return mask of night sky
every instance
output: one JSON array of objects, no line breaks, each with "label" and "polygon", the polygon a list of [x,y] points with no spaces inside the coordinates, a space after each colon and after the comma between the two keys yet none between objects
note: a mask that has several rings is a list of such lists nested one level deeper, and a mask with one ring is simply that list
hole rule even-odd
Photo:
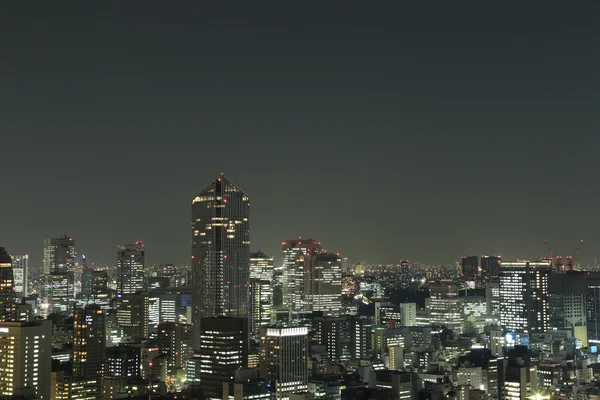
[{"label": "night sky", "polygon": [[116,245],[144,240],[149,263],[189,262],[191,198],[223,172],[247,192],[251,199],[251,246],[279,257],[281,240],[311,236],[352,261],[393,262],[403,258],[450,264],[466,254],[500,254],[506,259],[545,256],[544,238],[564,256],[582,239],[587,240],[579,261],[588,262],[600,255],[598,136],[598,32],[591,3],[495,2],[445,2],[410,5],[405,2],[310,2],[136,1],[54,2],[8,2],[0,6],[0,243],[11,253],[30,253],[36,266],[42,260],[43,238],[69,234],[77,240],[77,250],[97,265],[116,262]]}]

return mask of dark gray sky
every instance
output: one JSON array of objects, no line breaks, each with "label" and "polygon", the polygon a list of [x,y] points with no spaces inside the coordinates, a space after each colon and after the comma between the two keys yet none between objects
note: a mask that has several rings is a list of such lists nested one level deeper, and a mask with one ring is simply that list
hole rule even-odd
[{"label": "dark gray sky", "polygon": [[39,2],[8,2],[0,6],[0,146],[1,150],[0,241],[11,253],[28,252],[38,264],[42,257],[43,238],[67,233],[76,238],[79,250],[95,263],[114,263],[117,244],[145,240],[149,262],[186,263],[190,256],[190,199],[223,171],[252,197],[252,247],[279,256],[281,240],[301,235],[314,237],[353,261],[392,262],[404,258],[449,263],[468,253],[528,258],[544,255],[544,238],[564,255],[585,238],[582,262],[600,255],[598,164],[598,32],[591,2],[560,3],[557,7],[547,2],[406,4],[402,2],[331,2],[113,1],[91,2]]}]

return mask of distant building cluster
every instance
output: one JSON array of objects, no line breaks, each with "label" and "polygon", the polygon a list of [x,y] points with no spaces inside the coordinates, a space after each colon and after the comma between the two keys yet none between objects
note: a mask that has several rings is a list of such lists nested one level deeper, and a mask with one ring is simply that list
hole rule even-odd
[{"label": "distant building cluster", "polygon": [[396,265],[355,264],[312,238],[283,239],[277,260],[251,245],[250,197],[223,174],[191,199],[191,263],[187,266],[169,264],[147,265],[144,242],[138,240],[118,247],[113,266],[97,267],[76,251],[76,241],[67,235],[44,240],[42,265],[30,269],[28,254],[11,254],[0,246],[0,399],[103,400],[128,398],[294,400],[338,400],[371,399],[394,400],[523,400],[527,399],[600,400],[600,364],[597,357],[600,340],[600,272],[578,270],[570,263],[566,269],[554,259],[508,261],[498,256],[464,256],[454,265],[432,266],[404,259]]}]

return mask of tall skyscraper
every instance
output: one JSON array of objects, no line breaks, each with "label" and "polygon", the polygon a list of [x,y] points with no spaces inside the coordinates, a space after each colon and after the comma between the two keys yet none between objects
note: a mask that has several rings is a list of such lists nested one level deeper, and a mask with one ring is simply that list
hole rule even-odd
[{"label": "tall skyscraper", "polygon": [[105,312],[97,305],[93,304],[81,309],[75,309],[74,314],[73,337],[73,375],[80,378],[101,378],[103,371],[105,341]]},{"label": "tall skyscraper", "polygon": [[289,399],[290,395],[296,393],[307,391],[308,379],[308,328],[304,327],[297,327],[295,328],[265,328],[261,336],[261,357],[260,374],[262,378],[275,383],[275,400]]},{"label": "tall skyscraper", "polygon": [[298,310],[303,308],[302,300],[304,291],[304,282],[305,260],[303,256],[311,254],[319,254],[322,250],[320,243],[311,239],[299,239],[295,240],[289,240],[282,242],[283,257],[282,296],[282,308],[289,310]]},{"label": "tall skyscraper", "polygon": [[11,255],[13,267],[14,287],[15,292],[18,297],[24,297],[28,295],[28,278],[29,272],[28,255]]},{"label": "tall skyscraper", "polygon": [[44,248],[43,271],[45,275],[54,274],[61,274],[69,272],[73,273],[75,270],[75,240],[65,234],[63,237],[57,238],[49,238],[44,240]]},{"label": "tall skyscraper", "polygon": [[337,315],[341,312],[342,306],[341,302],[342,298],[341,289],[342,283],[341,258],[335,254],[323,254],[305,255],[301,255],[299,260],[304,259],[304,264],[307,270],[304,274],[303,295],[303,306],[305,311],[322,312],[328,315]]},{"label": "tall skyscraper", "polygon": [[44,248],[43,271],[46,278],[45,291],[45,296],[48,306],[50,312],[69,314],[72,312],[72,306],[74,299],[74,282],[75,260],[75,240],[65,234],[63,237],[44,239]]},{"label": "tall skyscraper", "polygon": [[260,251],[259,252],[251,253],[249,260],[249,267],[250,279],[255,279],[268,281],[272,281],[273,279],[274,259]]},{"label": "tall skyscraper", "polygon": [[0,247],[0,320],[6,321],[11,319],[12,309],[12,305],[14,302],[14,285],[12,263],[12,259],[7,252],[4,247]]},{"label": "tall skyscraper", "polygon": [[193,323],[195,327],[194,348],[199,349],[200,343],[198,333],[202,318],[219,316],[238,317],[248,317],[248,297],[250,231],[249,216],[250,204],[249,197],[241,189],[222,174],[213,183],[199,193],[192,201],[192,275],[194,291],[193,296]]},{"label": "tall skyscraper", "polygon": [[551,266],[549,262],[541,261],[532,262],[526,261],[502,261],[500,268],[500,323],[502,328],[508,331],[530,334],[535,333],[545,333],[549,327],[548,277],[551,271]]},{"label": "tall skyscraper", "polygon": [[145,255],[144,246],[142,241],[138,241],[134,244],[119,246],[119,250],[117,253],[117,291],[118,295],[131,294],[144,290],[144,281]]},{"label": "tall skyscraper", "polygon": [[36,398],[42,400],[50,400],[50,392],[51,363],[52,341],[52,323],[48,320],[29,322],[0,322],[0,350],[0,365],[2,369],[2,379],[0,379],[0,395],[4,398],[12,396],[23,396],[27,398]]}]

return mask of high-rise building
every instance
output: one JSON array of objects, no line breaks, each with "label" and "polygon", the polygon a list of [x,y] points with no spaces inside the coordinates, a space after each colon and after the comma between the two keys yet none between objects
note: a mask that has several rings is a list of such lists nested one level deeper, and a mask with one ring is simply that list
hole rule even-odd
[{"label": "high-rise building", "polygon": [[308,381],[308,327],[296,327],[294,328],[264,328],[261,337],[261,351],[260,372],[261,378],[275,383],[275,400],[289,399],[291,394],[307,391]]},{"label": "high-rise building", "polygon": [[550,263],[543,261],[530,262],[526,261],[502,261],[500,268],[500,324],[503,329],[509,331],[529,334],[534,333],[545,333],[549,327],[548,278],[552,269]]},{"label": "high-rise building", "polygon": [[482,274],[486,281],[494,280],[499,278],[500,272],[501,256],[493,256],[481,255],[481,264]]},{"label": "high-rise building", "polygon": [[273,279],[274,261],[273,257],[267,256],[263,252],[259,251],[260,252],[251,253],[249,260],[249,267],[250,279],[255,279],[267,281],[272,281]]},{"label": "high-rise building", "polygon": [[303,256],[321,253],[322,249],[320,243],[311,239],[299,239],[295,240],[289,240],[282,242],[283,256],[282,293],[282,308],[289,310],[299,310],[304,308],[302,302],[304,291],[304,282],[305,260]]},{"label": "high-rise building", "polygon": [[136,294],[126,294],[117,299],[116,309],[117,323],[119,327],[123,328],[123,332],[124,336],[134,339],[149,338],[150,316],[150,296],[146,293],[138,293]]},{"label": "high-rise building", "polygon": [[304,263],[306,267],[306,271],[304,275],[303,294],[303,310],[315,312],[319,311],[330,315],[339,314],[342,308],[342,282],[341,259],[339,255],[328,253],[321,254],[301,255],[299,260],[304,259]]},{"label": "high-rise building", "polygon": [[44,248],[43,271],[46,278],[45,289],[45,296],[49,312],[68,314],[72,313],[72,307],[74,299],[75,246],[75,240],[65,234],[63,237],[44,239]]},{"label": "high-rise building", "polygon": [[28,291],[29,259],[28,255],[11,255],[13,267],[14,287],[15,292],[18,297],[25,297],[28,295]]},{"label": "high-rise building", "polygon": [[257,338],[259,337],[261,328],[271,325],[273,317],[273,287],[271,281],[255,279],[250,279],[250,299],[251,315],[250,319],[251,327],[251,333],[252,337]]},{"label": "high-rise building", "polygon": [[93,270],[92,273],[92,295],[95,299],[102,298],[108,298],[108,275],[107,271],[101,270]]},{"label": "high-rise building", "polygon": [[169,375],[176,375],[177,371],[185,367],[192,354],[192,325],[182,324],[172,322],[158,324],[157,333],[157,343],[161,354],[167,355]]},{"label": "high-rise building", "polygon": [[63,237],[57,238],[49,238],[44,240],[44,248],[43,271],[45,275],[54,274],[73,273],[75,270],[75,240],[65,234]]},{"label": "high-rise building", "polygon": [[461,260],[461,268],[463,280],[467,282],[475,282],[479,277],[479,260],[477,256],[463,256]]},{"label": "high-rise building", "polygon": [[430,311],[430,319],[431,323],[441,325],[458,333],[462,333],[463,329],[462,308],[462,302],[459,297],[459,288],[455,285],[430,285],[430,297],[426,303],[427,307]]},{"label": "high-rise building", "polygon": [[82,309],[75,309],[74,314],[73,337],[73,375],[80,378],[101,378],[103,371],[105,341],[105,312],[97,305],[91,304]]},{"label": "high-rise building", "polygon": [[118,295],[131,294],[144,290],[144,281],[145,255],[144,246],[142,241],[138,241],[133,244],[120,246],[117,255],[117,291]]},{"label": "high-rise building", "polygon": [[63,273],[57,272],[46,276],[46,298],[49,304],[48,308],[51,313],[71,314],[73,310],[74,294],[74,274],[71,272],[65,272]]},{"label": "high-rise building", "polygon": [[12,263],[12,259],[4,248],[5,247],[0,247],[0,321],[6,321],[11,319],[12,311],[12,305],[14,302],[14,285]]},{"label": "high-rise building", "polygon": [[241,367],[246,367],[249,351],[248,322],[245,318],[225,317],[202,318],[200,329],[201,346],[199,351],[200,361],[200,370],[199,377],[202,383],[203,393],[208,399],[222,399],[223,384],[233,382],[235,371]]},{"label": "high-rise building", "polygon": [[564,271],[564,273],[558,274],[550,274],[548,284],[550,323],[551,329],[566,329],[570,330],[572,337],[581,340],[583,348],[588,346],[588,329],[587,324],[589,315],[594,313],[588,313],[587,307],[589,302],[588,287],[586,280],[592,278],[592,274],[582,271]]},{"label": "high-rise building", "polygon": [[36,398],[42,400],[50,400],[51,355],[52,349],[52,323],[48,320],[29,322],[0,322],[0,367],[2,371],[2,379],[0,379],[0,397],[5,398],[12,396],[23,396],[27,398]]},{"label": "high-rise building", "polygon": [[202,318],[222,316],[245,318],[248,314],[248,299],[250,230],[249,219],[250,202],[248,197],[241,189],[222,174],[213,183],[199,193],[192,201],[192,277],[194,290],[193,295],[193,323],[195,327],[194,348],[199,349],[200,343],[198,332]]}]

